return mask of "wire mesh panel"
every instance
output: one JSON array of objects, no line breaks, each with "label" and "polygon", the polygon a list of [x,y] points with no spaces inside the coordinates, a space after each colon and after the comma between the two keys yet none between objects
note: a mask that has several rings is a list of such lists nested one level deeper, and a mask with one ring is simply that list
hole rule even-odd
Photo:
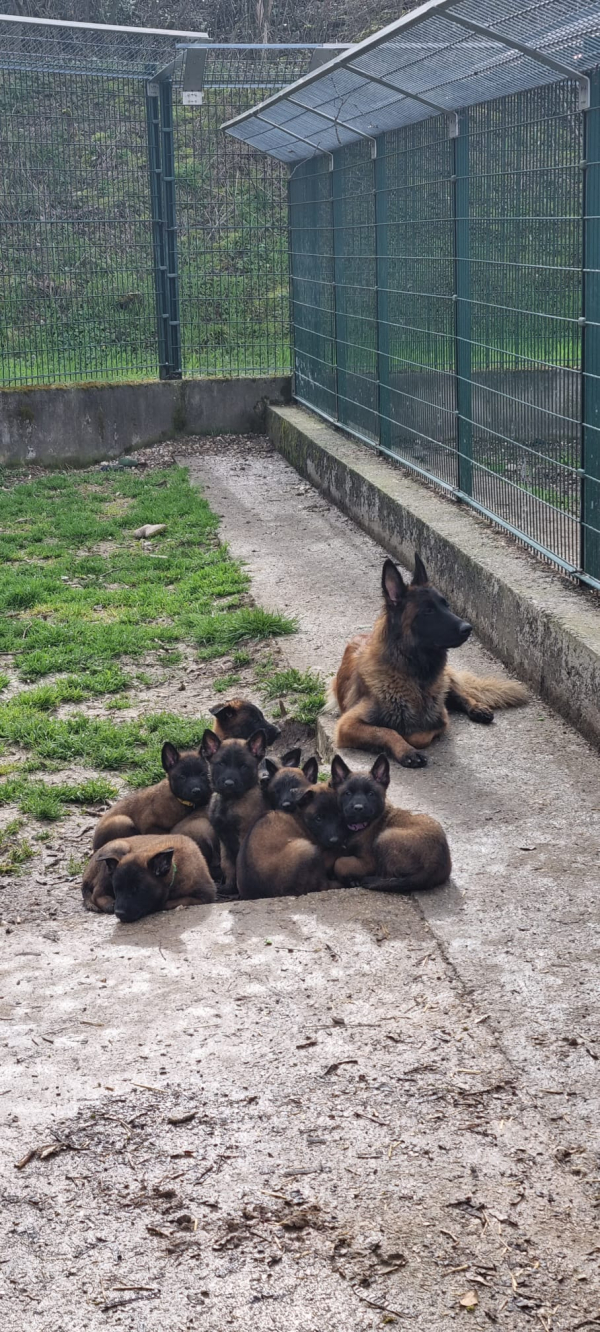
[{"label": "wire mesh panel", "polygon": [[291,174],[289,185],[290,255],[291,294],[295,343],[295,392],[298,399],[315,405],[328,416],[337,419],[336,324],[334,288],[332,175],[329,169],[329,158],[320,157],[298,165]]},{"label": "wire mesh panel", "polygon": [[[592,73],[592,110],[580,111],[576,83],[561,81],[462,111],[456,120],[434,116],[378,137],[374,163],[363,140],[332,154],[333,291],[315,267],[311,278],[327,287],[327,300],[315,301],[315,331],[295,301],[297,396],[470,504],[563,569],[600,584],[600,71]],[[292,185],[294,278],[299,254],[316,256],[316,234],[327,244],[315,210],[326,218],[325,195],[305,194],[299,207],[298,185]],[[293,180],[326,180],[328,157],[293,168]],[[307,372],[307,338],[321,378]]]},{"label": "wire mesh panel", "polygon": [[175,143],[183,373],[188,375],[253,374],[287,373],[291,367],[287,217],[287,175],[282,165],[255,152],[246,145],[220,133],[225,119],[306,71],[312,51],[298,48],[229,50],[211,48],[208,53],[202,107],[184,107],[175,92]]},{"label": "wire mesh panel", "polygon": [[139,82],[0,70],[0,380],[6,385],[36,384],[157,374],[156,327],[144,88]]},{"label": "wire mesh panel", "polygon": [[389,353],[389,425],[386,442],[390,450],[417,468],[433,473],[450,484],[457,485],[454,308],[455,271],[452,194],[453,152],[445,118],[437,118],[391,133],[380,142],[378,155],[387,210],[387,225],[378,227],[378,245],[385,253],[385,279]]},{"label": "wire mesh panel", "polygon": [[338,418],[340,423],[374,440],[379,438],[375,221],[375,196],[373,166],[368,144],[363,142],[345,147],[335,157],[332,175],[333,219],[333,245],[336,301]]},{"label": "wire mesh panel", "polygon": [[469,140],[473,499],[532,541],[574,567],[579,563],[581,432],[580,368],[581,356],[583,142],[582,122],[573,85],[557,84],[473,109],[469,118]]}]

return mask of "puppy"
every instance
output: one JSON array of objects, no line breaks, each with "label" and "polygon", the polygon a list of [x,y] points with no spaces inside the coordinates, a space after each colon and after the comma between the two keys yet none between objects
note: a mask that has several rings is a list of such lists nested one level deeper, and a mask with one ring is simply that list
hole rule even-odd
[{"label": "puppy", "polygon": [[231,739],[222,742],[212,730],[205,731],[201,747],[202,753],[209,762],[213,792],[208,813],[211,826],[219,837],[221,849],[221,864],[225,880],[224,891],[228,893],[234,892],[236,881],[236,861],[241,843],[255,823],[265,811],[264,797],[259,784],[259,768],[266,752],[266,734],[261,728],[247,740]]},{"label": "puppy", "polygon": [[414,890],[434,887],[446,881],[451,873],[451,857],[445,834],[440,824],[429,816],[395,808],[386,803],[386,793],[390,778],[388,758],[383,754],[378,757],[369,775],[352,773],[342,758],[337,754],[332,761],[332,783],[347,830],[345,853],[335,861],[334,874],[342,883],[357,882],[368,888],[409,892]]},{"label": "puppy", "polygon": [[170,836],[136,836],[118,839],[104,845],[94,854],[85,871],[82,884],[83,903],[87,910],[102,913],[114,913],[121,922],[129,923],[151,913],[184,905],[195,905],[214,901],[217,894],[206,863],[199,849],[188,837]]},{"label": "puppy", "polygon": [[221,741],[232,738],[239,738],[247,740],[259,729],[265,732],[267,746],[271,746],[280,735],[280,730],[273,724],[267,721],[262,712],[258,707],[247,700],[235,698],[225,703],[216,705],[209,710],[215,718],[214,730]]},{"label": "puppy", "polygon": [[345,827],[335,792],[327,786],[311,786],[299,795],[292,813],[275,810],[269,812],[257,822],[242,845],[237,861],[237,878],[240,897],[246,899],[306,894],[336,887],[327,875],[343,845]]},{"label": "puppy", "polygon": [[280,768],[270,759],[266,757],[260,777],[260,783],[267,806],[271,809],[289,812],[295,807],[298,798],[308,787],[317,783],[318,777],[318,760],[313,755],[300,769],[301,749],[296,747],[282,756]]},{"label": "puppy", "polygon": [[116,802],[102,817],[96,827],[93,839],[94,851],[113,839],[147,834],[157,835],[172,831],[190,811],[206,808],[210,799],[210,778],[207,760],[200,751],[179,751],[173,744],[165,743],[162,748],[161,761],[167,777],[157,784],[133,793]]}]

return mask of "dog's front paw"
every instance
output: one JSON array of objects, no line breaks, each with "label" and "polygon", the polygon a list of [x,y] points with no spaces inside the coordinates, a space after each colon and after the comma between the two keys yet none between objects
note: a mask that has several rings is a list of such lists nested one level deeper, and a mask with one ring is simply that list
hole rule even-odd
[{"label": "dog's front paw", "polygon": [[468,710],[468,716],[472,722],[486,725],[491,724],[494,720],[494,714],[491,709],[483,707],[475,707]]},{"label": "dog's front paw", "polygon": [[410,747],[402,756],[399,760],[401,766],[409,768],[420,768],[427,765],[427,759],[424,754]]}]

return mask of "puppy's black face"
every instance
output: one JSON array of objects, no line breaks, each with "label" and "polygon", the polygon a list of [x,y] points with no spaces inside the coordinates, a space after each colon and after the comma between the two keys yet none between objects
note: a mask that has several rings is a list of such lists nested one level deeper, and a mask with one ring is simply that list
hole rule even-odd
[{"label": "puppy's black face", "polygon": [[337,754],[332,761],[332,785],[336,794],[339,807],[346,829],[351,836],[363,832],[383,814],[386,801],[386,793],[390,778],[389,769],[389,762],[385,755],[378,756],[369,774],[352,773],[342,758]]},{"label": "puppy's black face", "polygon": [[259,730],[251,736],[248,741],[233,739],[221,742],[212,732],[205,732],[202,744],[205,753],[210,752],[211,777],[213,790],[226,801],[239,801],[245,794],[258,784],[259,766],[265,755],[266,747],[266,738],[263,730]]},{"label": "puppy's black face", "polygon": [[344,822],[349,831],[354,834],[364,831],[382,815],[385,804],[385,792],[371,777],[356,774],[350,777],[339,790],[338,795],[339,805]]},{"label": "puppy's black face", "polygon": [[162,910],[167,902],[174,875],[173,851],[164,851],[157,854],[144,864],[133,856],[128,856],[120,861],[108,859],[104,862],[110,875],[115,900],[114,913],[121,923],[132,923],[149,914]]},{"label": "puppy's black face", "polygon": [[347,833],[335,791],[325,787],[311,787],[298,798],[296,809],[311,836],[323,849],[333,851],[342,847]]},{"label": "puppy's black face", "polygon": [[257,706],[246,700],[234,699],[224,704],[220,704],[210,709],[211,713],[216,719],[215,730],[220,739],[239,738],[247,740],[257,731],[262,729],[265,733],[267,746],[273,744],[280,734],[280,730],[273,724],[267,721],[262,712]]},{"label": "puppy's black face", "polygon": [[211,791],[209,766],[206,760],[200,752],[187,752],[181,753],[172,745],[164,744],[162,754],[162,763],[168,778],[170,788],[173,794],[184,806],[198,808],[205,806],[210,798]]},{"label": "puppy's black face", "polygon": [[264,791],[266,801],[271,809],[294,812],[300,795],[318,781],[318,763],[315,756],[306,761],[302,768],[298,767],[302,751],[296,749],[283,756],[281,768],[273,771]]}]

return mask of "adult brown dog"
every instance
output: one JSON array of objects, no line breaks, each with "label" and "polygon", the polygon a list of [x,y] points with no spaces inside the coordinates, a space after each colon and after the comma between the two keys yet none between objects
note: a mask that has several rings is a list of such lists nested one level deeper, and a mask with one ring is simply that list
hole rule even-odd
[{"label": "adult brown dog", "polygon": [[166,836],[135,836],[111,841],[95,852],[85,871],[82,884],[83,905],[90,911],[115,914],[123,923],[129,923],[156,911],[173,909],[181,905],[196,905],[215,901],[216,890],[203,855],[195,843],[188,838],[171,834]]},{"label": "adult brown dog", "polygon": [[[152,787],[142,789],[121,799],[106,812],[99,821],[94,832],[93,843],[94,851],[114,839],[139,835],[157,835],[171,830],[191,813],[207,807],[211,793],[209,767],[206,758],[198,751],[180,751],[168,742],[163,745],[161,759],[167,777]],[[210,827],[206,819],[206,835],[210,842]]]},{"label": "adult brown dog", "polygon": [[344,853],[335,860],[334,876],[343,883],[358,882],[369,888],[406,892],[438,886],[447,880],[451,871],[451,858],[446,836],[440,824],[428,815],[412,813],[386,804],[386,793],[390,778],[389,762],[385,754],[378,757],[369,774],[352,773],[340,755],[336,755],[332,762],[332,785],[337,794],[338,804],[347,830]]},{"label": "adult brown dog", "polygon": [[423,767],[427,760],[420,751],[443,733],[448,725],[448,709],[466,713],[473,722],[492,723],[494,708],[516,707],[528,701],[528,691],[518,682],[479,678],[469,672],[456,672],[447,666],[447,651],[465,643],[473,627],[454,614],[442,594],[430,584],[421,558],[416,553],[414,578],[408,586],[391,558],[384,562],[382,577],[384,607],[371,633],[355,637],[347,646],[332,688],[341,714],[336,730],[336,745],[387,752],[404,767]]}]

